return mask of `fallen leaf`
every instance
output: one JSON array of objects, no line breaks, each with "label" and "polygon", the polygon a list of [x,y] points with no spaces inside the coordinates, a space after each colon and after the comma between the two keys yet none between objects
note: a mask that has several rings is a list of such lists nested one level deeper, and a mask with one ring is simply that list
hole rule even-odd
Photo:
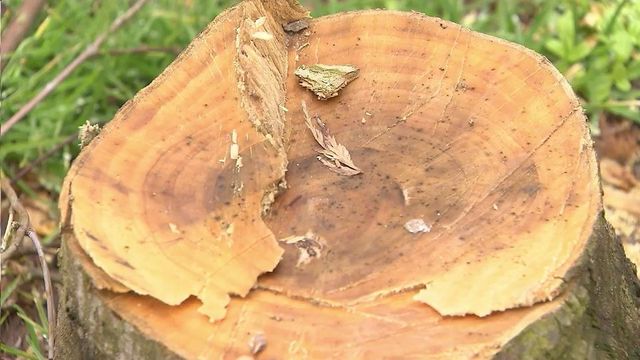
[{"label": "fallen leaf", "polygon": [[306,124],[316,141],[323,149],[318,151],[321,155],[316,158],[331,170],[341,175],[350,176],[356,175],[362,173],[361,169],[355,165],[347,148],[343,145],[338,143],[334,136],[329,134],[324,124],[319,117],[314,117],[315,125],[309,114],[304,100],[302,106]]}]

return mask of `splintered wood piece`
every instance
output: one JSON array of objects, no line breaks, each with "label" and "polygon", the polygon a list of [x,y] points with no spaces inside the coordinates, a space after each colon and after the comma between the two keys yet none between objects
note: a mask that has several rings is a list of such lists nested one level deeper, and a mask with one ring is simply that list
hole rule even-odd
[{"label": "splintered wood piece", "polygon": [[338,96],[338,92],[354,79],[358,77],[359,69],[352,65],[333,65],[315,64],[309,66],[301,65],[296,69],[295,74],[299,79],[300,85],[308,89],[317,95],[319,100],[324,100]]},{"label": "splintered wood piece", "polygon": [[[81,247],[108,276],[139,294],[149,295],[171,305],[180,304],[191,295],[203,302],[199,310],[213,320],[223,318],[230,293],[244,296],[254,284],[258,275],[271,270],[278,264],[283,252],[272,232],[260,218],[283,179],[287,164],[283,146],[284,118],[280,106],[285,102],[284,83],[288,65],[283,24],[307,16],[307,12],[298,6],[281,2],[278,12],[268,12],[260,1],[252,1],[221,16],[195,40],[185,55],[125,106],[80,156],[67,179],[62,204],[67,199],[69,221]],[[274,36],[267,41],[251,36],[259,30]]]},{"label": "splintered wood piece", "polygon": [[[640,315],[637,304],[640,284],[604,219],[595,157],[580,104],[560,74],[542,57],[518,45],[470,31],[452,23],[414,13],[364,10],[306,21],[306,12],[293,0],[246,0],[220,15],[163,74],[124,107],[74,163],[61,195],[64,240],[61,263],[65,287],[61,302],[59,359],[106,357],[216,359],[329,359],[415,358],[454,359],[577,357],[640,356]],[[296,69],[309,64],[351,64],[358,69],[358,78],[325,102],[301,85]],[[294,26],[300,19],[309,29]]]}]

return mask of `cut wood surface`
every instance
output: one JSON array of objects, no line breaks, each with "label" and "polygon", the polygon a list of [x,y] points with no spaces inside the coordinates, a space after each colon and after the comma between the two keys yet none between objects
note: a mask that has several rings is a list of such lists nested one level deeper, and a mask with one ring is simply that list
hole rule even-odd
[{"label": "cut wood surface", "polygon": [[[79,156],[66,180],[62,197],[65,287],[60,356],[148,356],[234,359],[244,355],[260,358],[488,358],[493,356],[542,358],[546,354],[602,355],[600,344],[606,344],[609,355],[632,354],[640,336],[638,308],[640,285],[601,216],[602,206],[597,165],[582,110],[568,84],[546,59],[520,46],[470,31],[456,24],[418,14],[383,11],[354,12],[312,20],[295,1],[246,1],[220,15],[162,75],[129,102]],[[339,90],[338,96],[325,100],[301,85],[295,69],[318,64],[356,66],[359,76]],[[288,23],[310,22],[296,33],[283,31]],[[618,318],[614,331],[599,322]],[[80,346],[73,343],[89,336],[93,340]]]}]

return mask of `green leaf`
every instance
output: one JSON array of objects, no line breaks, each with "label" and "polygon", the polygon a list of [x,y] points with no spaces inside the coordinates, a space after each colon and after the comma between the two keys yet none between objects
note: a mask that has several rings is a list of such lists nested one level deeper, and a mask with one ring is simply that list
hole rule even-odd
[{"label": "green leaf", "polygon": [[0,352],[10,355],[12,355],[20,359],[33,360],[38,360],[38,358],[32,354],[29,353],[14,347],[9,346],[1,342],[0,343]]},{"label": "green leaf", "polygon": [[640,61],[632,61],[627,67],[627,74],[629,79],[632,80],[637,78],[640,77]]},{"label": "green leaf", "polygon": [[558,36],[567,49],[574,47],[575,35],[575,26],[573,13],[571,10],[567,10],[558,18],[556,27],[557,27]]},{"label": "green leaf", "polygon": [[614,81],[615,86],[621,91],[626,92],[631,89],[631,84],[628,78],[627,70],[624,65],[620,62],[616,62],[612,69],[611,74]]},{"label": "green leaf", "polygon": [[581,42],[575,47],[574,47],[568,57],[568,60],[572,62],[576,62],[583,59],[584,58],[590,53],[593,47],[593,45],[589,45],[589,44],[585,42]]},{"label": "green leaf", "polygon": [[40,324],[30,318],[24,310],[20,306],[16,305],[14,305],[14,307],[17,311],[17,315],[24,321],[26,326],[31,327],[38,331],[38,332],[45,333],[46,329]]},{"label": "green leaf", "polygon": [[615,80],[615,86],[620,90],[624,92],[630,91],[631,89],[631,83],[628,79],[624,78],[625,79],[621,79]]},{"label": "green leaf", "polygon": [[9,298],[16,288],[21,277],[17,277],[12,281],[5,287],[0,295],[0,307],[2,307],[7,299]]},{"label": "green leaf", "polygon": [[47,314],[40,299],[36,296],[34,296],[34,303],[38,313],[39,320],[43,330],[43,335],[48,336],[48,321]]},{"label": "green leaf", "polygon": [[7,318],[10,314],[10,312],[9,311],[5,311],[0,317],[0,326],[2,326]]},{"label": "green leaf", "polygon": [[589,73],[586,80],[586,91],[588,100],[597,104],[605,102],[610,96],[613,80],[611,76],[606,74],[601,74],[591,77]]},{"label": "green leaf", "polygon": [[29,317],[22,307],[18,305],[12,306],[17,310],[17,314],[24,322],[25,328],[27,333],[26,336],[26,340],[29,345],[29,350],[33,352],[36,359],[40,359],[44,360],[45,358],[42,353],[40,342],[40,338],[37,333],[46,333],[46,330],[42,326],[31,319]]},{"label": "green leaf", "polygon": [[636,110],[633,110],[628,107],[620,106],[610,106],[612,107],[607,107],[606,110],[612,113],[631,120],[636,123],[640,125],[640,111]]},{"label": "green leaf", "polygon": [[617,59],[624,61],[629,59],[632,53],[633,49],[634,38],[630,34],[625,31],[616,31],[611,37],[611,42],[610,47]]},{"label": "green leaf", "polygon": [[549,39],[545,44],[545,48],[551,52],[554,55],[559,58],[565,58],[565,48],[563,44],[560,40],[556,39]]}]

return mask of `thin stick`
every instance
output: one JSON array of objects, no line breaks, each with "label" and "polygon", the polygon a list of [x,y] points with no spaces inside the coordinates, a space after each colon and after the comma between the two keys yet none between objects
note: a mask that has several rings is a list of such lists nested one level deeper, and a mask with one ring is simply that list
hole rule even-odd
[{"label": "thin stick", "polygon": [[[2,238],[2,242],[0,246],[0,252],[3,254],[9,243],[10,238],[13,233],[15,229],[14,228],[13,216],[14,212],[12,208],[10,206],[9,209],[9,213],[6,227],[5,232]],[[0,268],[1,266],[1,258],[0,260]],[[1,271],[0,273],[0,280],[1,278]]]},{"label": "thin stick", "polygon": [[54,331],[56,318],[54,300],[53,288],[51,282],[51,278],[45,256],[41,245],[37,235],[33,230],[30,229],[26,232],[28,237],[32,240],[33,244],[36,249],[42,270],[45,287],[45,292],[47,296],[47,305],[48,327],[48,334],[47,338],[48,342],[48,358],[53,360],[54,346]]},{"label": "thin stick", "polygon": [[26,116],[31,111],[80,65],[89,58],[99,53],[99,50],[103,43],[109,35],[118,29],[136,13],[148,0],[138,0],[123,14],[114,20],[108,30],[100,35],[81,53],[57,75],[54,79],[47,83],[41,91],[28,102],[24,105],[5,123],[0,126],[0,136],[4,136],[7,131]]},{"label": "thin stick", "polygon": [[11,184],[14,184],[20,179],[29,173],[29,172],[49,158],[65,146],[71,143],[77,139],[79,133],[73,133],[66,138],[55,146],[32,162],[21,168],[11,180]]},{"label": "thin stick", "polygon": [[134,54],[141,54],[153,52],[164,53],[168,53],[176,55],[179,54],[182,49],[178,47],[160,47],[142,46],[133,48],[111,49],[102,51],[99,55],[108,55],[112,56]]},{"label": "thin stick", "polygon": [[[36,249],[42,270],[47,298],[48,335],[47,337],[48,343],[48,358],[53,360],[54,342],[54,331],[56,319],[53,291],[50,275],[42,247],[36,233],[30,227],[30,220],[27,212],[19,201],[18,197],[14,190],[6,179],[3,177],[0,181],[1,188],[7,197],[13,210],[17,213],[20,220],[20,226],[17,231],[14,243],[21,242],[25,234],[32,240],[33,244]],[[6,251],[0,255],[7,257]]]},{"label": "thin stick", "polygon": [[20,246],[25,235],[26,228],[24,226],[25,223],[28,228],[30,222],[28,214],[22,205],[21,205],[15,192],[8,181],[3,176],[0,180],[1,189],[5,194],[9,201],[18,218],[18,223],[24,225],[18,227],[13,237],[13,241],[4,250],[0,255],[0,264],[2,263],[2,259],[8,259]]},{"label": "thin stick", "polygon": [[40,12],[45,3],[45,0],[25,0],[16,13],[13,20],[2,34],[2,40],[0,43],[0,71],[6,63],[7,54],[13,52],[23,40],[31,26]]}]

